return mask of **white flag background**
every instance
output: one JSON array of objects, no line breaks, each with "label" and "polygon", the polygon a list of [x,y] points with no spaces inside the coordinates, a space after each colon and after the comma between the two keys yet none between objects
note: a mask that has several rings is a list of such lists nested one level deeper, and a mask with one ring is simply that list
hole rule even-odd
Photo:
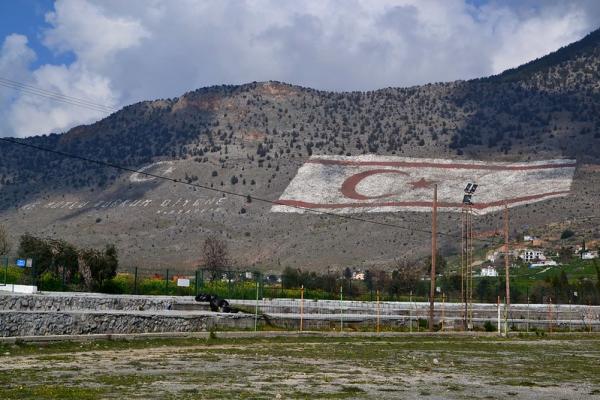
[{"label": "white flag background", "polygon": [[304,164],[271,210],[275,212],[305,212],[307,208],[339,213],[390,212],[409,211],[430,211],[432,206],[433,184],[438,184],[438,206],[440,211],[460,211],[465,187],[469,183],[475,183],[479,185],[472,200],[474,208],[481,214],[502,209],[505,203],[510,207],[568,195],[577,161],[565,159],[514,163],[461,160],[427,159],[366,155],[352,157],[336,156],[313,156]]}]

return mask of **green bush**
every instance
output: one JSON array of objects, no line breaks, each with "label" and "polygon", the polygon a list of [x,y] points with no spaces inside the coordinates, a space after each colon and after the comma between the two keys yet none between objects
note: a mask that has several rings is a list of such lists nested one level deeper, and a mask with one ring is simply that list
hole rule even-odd
[{"label": "green bush", "polygon": [[110,279],[105,280],[100,288],[102,293],[115,294],[134,294],[134,278],[129,274],[118,274],[118,275]]},{"label": "green bush", "polygon": [[62,280],[57,277],[53,275],[50,271],[46,271],[39,277],[38,284],[40,290],[49,291],[62,291]]},{"label": "green bush", "polygon": [[484,326],[485,331],[488,332],[492,332],[496,331],[496,326],[488,320],[489,321],[485,321]]},{"label": "green bush", "polygon": [[[9,266],[5,269],[3,266],[0,270],[0,277],[1,283],[14,284],[22,283],[24,276],[24,269],[14,266]],[[5,280],[5,273],[6,271],[6,278]]]},{"label": "green bush", "polygon": [[147,278],[140,281],[138,291],[139,294],[150,295],[165,295],[165,280],[158,278]]}]

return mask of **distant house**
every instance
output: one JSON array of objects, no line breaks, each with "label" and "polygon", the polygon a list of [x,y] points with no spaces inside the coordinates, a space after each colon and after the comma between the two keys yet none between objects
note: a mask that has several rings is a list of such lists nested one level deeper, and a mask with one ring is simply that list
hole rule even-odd
[{"label": "distant house", "polygon": [[519,254],[519,258],[520,258],[527,262],[539,261],[543,261],[546,260],[546,255],[545,257],[543,250],[526,249]]},{"label": "distant house", "polygon": [[595,251],[588,250],[581,252],[581,259],[586,260],[595,259],[599,257],[598,251]]},{"label": "distant house", "polygon": [[361,271],[354,271],[352,274],[352,279],[355,280],[363,280],[364,282],[365,277],[365,273]]},{"label": "distant house", "polygon": [[538,240],[538,238],[532,235],[524,235],[523,240],[525,242],[531,242],[537,240]]},{"label": "distant house", "polygon": [[495,267],[491,266],[486,266],[481,269],[480,274],[481,277],[497,277],[498,275],[498,273]]},{"label": "distant house", "polygon": [[493,263],[494,262],[499,258],[499,252],[497,251],[492,251],[488,253],[486,259],[487,257],[487,260]]},{"label": "distant house", "polygon": [[548,266],[557,266],[559,265],[556,261],[552,260],[540,260],[529,264],[529,268],[536,268]]}]

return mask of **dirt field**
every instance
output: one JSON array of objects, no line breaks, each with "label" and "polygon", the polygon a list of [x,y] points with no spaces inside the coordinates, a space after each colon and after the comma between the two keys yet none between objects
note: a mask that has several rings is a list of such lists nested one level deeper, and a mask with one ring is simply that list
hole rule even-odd
[{"label": "dirt field", "polygon": [[234,339],[214,339],[185,339],[121,341],[108,341],[85,343],[63,343],[47,345],[0,345],[0,399],[40,399],[49,398],[90,399],[165,398],[190,399],[285,399],[289,398],[360,399],[372,398],[385,399],[412,398],[447,399],[477,398],[481,399],[534,398],[553,399],[600,398],[600,335],[583,335],[521,338],[414,336],[388,337],[289,337]]}]

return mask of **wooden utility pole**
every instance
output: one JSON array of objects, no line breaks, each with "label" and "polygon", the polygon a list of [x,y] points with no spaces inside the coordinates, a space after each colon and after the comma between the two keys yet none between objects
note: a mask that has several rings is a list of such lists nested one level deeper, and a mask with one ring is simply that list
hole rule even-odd
[{"label": "wooden utility pole", "polygon": [[433,200],[432,207],[432,244],[431,267],[430,280],[431,278],[430,297],[429,324],[429,330],[434,332],[434,304],[435,300],[436,280],[436,266],[437,244],[437,183],[434,186]]},{"label": "wooden utility pole", "polygon": [[505,274],[506,284],[505,282],[506,290],[506,303],[507,307],[510,306],[510,274],[509,269],[510,265],[509,256],[509,216],[508,207],[505,202],[504,213],[504,229],[505,243],[504,247],[505,253]]}]

